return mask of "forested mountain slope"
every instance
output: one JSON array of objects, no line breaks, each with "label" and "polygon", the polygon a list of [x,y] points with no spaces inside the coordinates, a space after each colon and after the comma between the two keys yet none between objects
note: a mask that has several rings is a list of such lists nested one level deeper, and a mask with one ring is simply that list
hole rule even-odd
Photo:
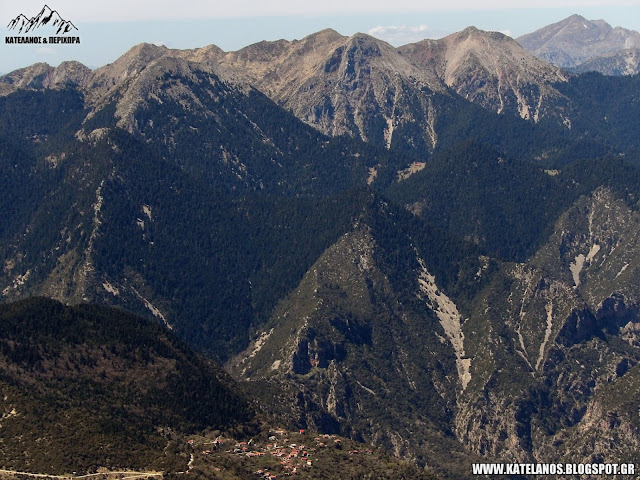
[{"label": "forested mountain slope", "polygon": [[3,394],[0,457],[3,468],[49,474],[84,471],[99,467],[153,469],[183,472],[189,459],[180,447],[185,442],[183,435],[208,428],[228,430],[251,421],[254,415],[248,402],[219,367],[199,356],[159,325],[117,309],[86,305],[70,307],[50,299],[34,298],[0,306],[0,388]]},{"label": "forested mountain slope", "polygon": [[[256,400],[256,408],[290,427],[338,433],[379,446],[450,478],[465,478],[473,461],[628,461],[637,445],[637,422],[631,413],[637,390],[638,257],[638,78],[590,74],[559,78],[557,69],[543,65],[518,84],[517,46],[503,36],[469,29],[439,44],[419,44],[399,50],[363,34],[347,38],[328,30],[295,42],[264,42],[233,53],[213,47],[182,51],[142,44],[111,64],[90,72],[78,64],[38,65],[3,76],[0,103],[0,293],[4,302],[43,294],[69,304],[92,302],[121,307],[155,320],[198,351],[226,364]],[[539,109],[537,119],[522,114],[525,103],[530,112],[540,96],[554,100]],[[483,41],[499,49],[489,60],[476,53]],[[524,102],[513,101],[527,88],[532,95]],[[502,96],[505,108],[498,114],[496,98]],[[614,399],[619,384],[626,394]]]}]

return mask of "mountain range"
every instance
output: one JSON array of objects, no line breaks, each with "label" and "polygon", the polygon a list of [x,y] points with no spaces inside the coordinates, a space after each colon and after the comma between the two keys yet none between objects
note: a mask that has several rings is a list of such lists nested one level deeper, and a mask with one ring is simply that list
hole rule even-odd
[{"label": "mountain range", "polygon": [[[274,426],[340,436],[393,453],[429,474],[447,478],[471,478],[471,463],[633,463],[640,442],[638,365],[640,188],[638,76],[570,72],[536,57],[508,36],[471,27],[439,40],[427,40],[397,48],[362,33],[347,37],[327,29],[296,41],[261,42],[231,53],[213,46],[181,51],[142,43],[112,63],[93,71],[76,62],[36,64],[0,77],[0,211],[0,291],[9,319],[35,333],[32,339],[4,337],[3,366],[8,388],[25,388],[37,381],[39,391],[60,397],[62,409],[72,394],[53,366],[77,348],[41,333],[71,316],[87,336],[79,341],[85,359],[67,368],[81,383],[123,361],[90,340],[109,334],[86,322],[94,315],[124,334],[118,345],[130,339],[129,327],[143,321],[134,315],[85,303],[123,308],[161,324],[144,329],[149,338],[123,350],[136,352],[131,374],[166,363],[200,372],[194,384],[216,377],[240,406],[248,396],[252,409],[234,409],[232,427],[210,418],[188,425],[181,373],[175,377],[175,413],[167,413],[184,435],[198,428],[232,429],[257,438]],[[159,434],[158,406],[144,396],[157,386],[133,383],[131,395],[143,403],[108,397],[104,401],[145,413],[131,428],[148,434],[137,437],[145,458],[166,438]],[[200,353],[222,364],[238,384],[179,343],[175,336]],[[6,464],[22,468],[30,464],[16,451],[3,450]],[[115,463],[103,455],[81,465]],[[184,462],[186,450],[177,449],[176,463]],[[552,36],[571,32],[551,25]]]}]

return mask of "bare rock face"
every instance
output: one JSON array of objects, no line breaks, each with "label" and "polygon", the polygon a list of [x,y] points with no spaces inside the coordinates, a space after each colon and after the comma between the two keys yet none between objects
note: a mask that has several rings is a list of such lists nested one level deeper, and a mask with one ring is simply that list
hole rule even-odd
[{"label": "bare rock face", "polygon": [[640,33],[619,27],[613,28],[603,20],[590,21],[579,15],[573,15],[563,21],[544,27],[536,31],[518,38],[517,40],[524,48],[538,57],[554,65],[562,67],[574,67],[590,59],[621,50],[640,47]]},{"label": "bare rock face", "polygon": [[[460,308],[439,287],[419,256],[403,268],[412,278],[414,302],[410,307],[375,254],[385,248],[368,227],[356,227],[323,254],[294,292],[282,303],[256,342],[231,367],[238,378],[287,386],[298,396],[295,418],[302,423],[344,432],[393,449],[395,453],[421,462],[438,448],[433,445],[442,434],[458,442],[451,452],[463,446],[467,455],[507,462],[629,462],[639,442],[637,407],[640,378],[639,293],[631,279],[637,267],[638,214],[605,187],[579,199],[557,222],[555,234],[527,263],[505,263],[467,308]],[[412,398],[412,405],[404,404],[404,396]],[[409,341],[421,347],[412,351]]]},{"label": "bare rock face", "polygon": [[[423,463],[436,451],[446,445],[461,455],[460,445],[455,446],[446,419],[455,402],[456,393],[464,388],[466,379],[460,378],[456,364],[456,346],[441,316],[447,316],[445,302],[449,311],[456,308],[433,282],[434,301],[424,293],[424,275],[432,278],[419,258],[414,257],[408,264],[411,292],[405,297],[398,291],[399,287],[378,262],[377,250],[385,248],[376,241],[374,232],[365,224],[357,224],[324,253],[307,273],[297,289],[280,305],[264,331],[231,368],[241,378],[293,386],[298,398],[294,416],[301,425],[333,429],[378,445],[384,445],[396,454]],[[397,395],[402,390],[406,395]]]},{"label": "bare rock face", "polygon": [[305,83],[309,77],[316,74],[322,63],[331,52],[345,42],[347,38],[330,29],[327,29],[308,36],[299,41],[291,41],[281,40],[273,42],[262,41],[244,48],[236,52],[225,53],[216,58],[219,63],[238,71],[240,75],[244,74],[245,78],[272,98],[279,100],[289,97]]},{"label": "bare rock face", "polygon": [[53,76],[51,80],[54,85],[65,83],[70,83],[76,85],[83,85],[90,76],[91,74],[91,70],[81,63],[74,61],[66,61],[61,63],[58,67],[54,69]]},{"label": "bare rock face", "polygon": [[400,47],[399,52],[424,69],[433,70],[444,83],[466,99],[494,112],[516,114],[524,119],[537,121],[546,116],[558,116],[557,106],[566,104],[566,99],[553,87],[553,83],[566,81],[568,77],[558,69],[554,68],[525,51],[511,38],[496,32],[484,32],[470,26],[463,31],[438,40],[426,40]]},{"label": "bare rock face", "polygon": [[90,86],[94,88],[104,87],[108,88],[139,73],[146,68],[149,64],[168,53],[169,49],[155,45],[143,43],[135,46],[128,51],[114,62],[97,69],[92,76]]},{"label": "bare rock face", "polygon": [[535,461],[626,462],[638,441],[637,396],[639,356],[634,346],[638,344],[640,294],[632,279],[637,267],[638,215],[608,189],[602,188],[577,201],[560,219],[548,243],[528,263],[508,266],[500,276],[501,280],[476,300],[476,309],[465,326],[466,350],[474,359],[471,365],[472,381],[459,399],[455,423],[457,436],[473,453],[516,461]]},{"label": "bare rock face", "polygon": [[42,87],[42,79],[44,79],[55,69],[46,63],[38,63],[22,69],[19,69],[1,77],[2,83],[8,84],[16,88],[26,88],[30,86]]},{"label": "bare rock face", "polygon": [[640,289],[631,279],[637,278],[639,265],[636,251],[640,248],[640,235],[638,231],[640,217],[628,207],[625,202],[615,197],[608,188],[600,188],[589,198],[583,198],[568,212],[562,217],[551,240],[550,245],[540,250],[535,258],[535,262],[548,270],[553,269],[557,271],[557,276],[561,278],[580,294],[594,312],[600,309],[604,300],[619,293],[629,299],[640,299]]},{"label": "bare rock face", "polygon": [[264,92],[279,104],[290,110],[299,118],[323,132],[332,136],[346,134],[389,147],[393,141],[394,131],[410,124],[424,133],[413,141],[432,149],[437,141],[433,126],[434,115],[431,97],[434,92],[444,93],[446,89],[440,80],[430,71],[419,68],[403,57],[389,44],[364,34],[345,37],[332,30],[324,30],[298,41],[261,42],[236,52],[227,53],[219,59],[221,65]]},{"label": "bare rock face", "polygon": [[44,63],[37,63],[28,67],[14,71],[0,78],[0,83],[7,91],[2,94],[7,94],[19,88],[32,88],[36,89],[45,88],[55,88],[69,84],[74,85],[81,85],[89,78],[91,71],[89,68],[78,62],[72,61],[64,61],[56,68]]},{"label": "bare rock face", "polygon": [[[214,46],[193,50],[171,50],[166,47],[149,44],[141,44],[132,48],[114,62],[92,71],[78,62],[63,62],[56,69],[44,63],[38,63],[26,68],[17,70],[0,78],[0,95],[7,95],[19,88],[41,89],[58,88],[68,85],[77,86],[85,96],[85,102],[89,110],[88,119],[109,104],[115,102],[118,125],[130,131],[138,130],[133,117],[137,109],[145,105],[150,98],[157,98],[164,86],[161,79],[170,76],[192,79],[195,72],[213,73],[223,81],[228,82],[246,90],[248,86],[243,84],[224,72],[217,63],[211,60],[223,51]],[[174,99],[180,97],[184,108],[190,108],[200,102],[183,82],[178,81],[171,89],[162,93]],[[87,137],[91,132],[79,132],[78,138]]]},{"label": "bare rock face", "polygon": [[[396,49],[387,43],[362,33],[347,37],[328,29],[294,41],[259,42],[235,52],[224,52],[214,45],[192,50],[175,50],[149,44],[138,44],[113,63],[91,72],[77,65],[63,64],[57,70],[42,63],[7,75],[0,82],[0,92],[8,93],[16,88],[48,88],[70,81],[81,86],[88,106],[94,113],[115,101],[119,125],[131,131],[136,130],[131,114],[150,97],[157,96],[160,80],[168,75],[190,77],[197,71],[213,73],[221,80],[245,89],[251,85],[306,123],[330,136],[347,135],[388,148],[396,144],[430,152],[437,146],[438,96],[453,97],[452,91],[490,111],[516,115],[535,122],[544,117],[553,117],[569,125],[571,120],[564,118],[566,99],[553,88],[552,83],[565,81],[566,77],[556,69],[528,54],[515,42],[504,35],[469,29],[436,42],[428,40]],[[183,88],[176,88],[174,94],[188,99],[193,96]]]},{"label": "bare rock face", "polygon": [[640,73],[640,48],[633,48],[619,51],[590,59],[572,69],[572,71],[579,73],[589,72],[593,71],[612,76],[633,75]]},{"label": "bare rock face", "polygon": [[[190,110],[201,104],[197,97],[185,83],[195,78],[195,72],[202,72],[215,75],[219,81],[224,81],[235,84],[234,80],[225,74],[219,66],[211,62],[211,58],[222,51],[214,46],[196,50],[171,50],[165,47],[148,44],[141,44],[134,47],[113,63],[98,69],[85,79],[83,86],[86,96],[86,101],[94,112],[103,108],[111,102],[115,102],[116,106],[115,114],[118,119],[118,126],[130,131],[138,131],[134,116],[137,110],[146,105],[149,100],[163,97],[177,100],[185,109]],[[176,79],[168,89],[165,80],[171,77]]]}]

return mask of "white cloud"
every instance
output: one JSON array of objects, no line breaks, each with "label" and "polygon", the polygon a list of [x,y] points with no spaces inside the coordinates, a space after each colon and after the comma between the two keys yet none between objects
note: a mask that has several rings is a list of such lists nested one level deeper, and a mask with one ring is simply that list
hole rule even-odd
[{"label": "white cloud", "polygon": [[386,41],[395,46],[399,46],[420,41],[426,38],[441,38],[449,33],[432,29],[426,25],[401,25],[397,26],[393,25],[391,26],[377,26],[369,29],[368,33],[377,38]]},{"label": "white cloud", "polygon": [[500,34],[501,33],[505,35],[513,38],[513,35],[511,30],[507,29],[505,30],[500,30]]}]

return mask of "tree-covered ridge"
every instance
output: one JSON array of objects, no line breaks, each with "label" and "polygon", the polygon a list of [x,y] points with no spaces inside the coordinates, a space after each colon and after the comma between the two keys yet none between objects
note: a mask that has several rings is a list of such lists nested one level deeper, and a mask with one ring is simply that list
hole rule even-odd
[{"label": "tree-covered ridge", "polygon": [[0,456],[4,467],[37,472],[58,473],[89,470],[102,466],[129,468],[153,468],[183,470],[187,460],[176,447],[177,434],[206,429],[230,429],[251,420],[253,414],[246,400],[241,396],[221,369],[199,356],[159,325],[121,310],[92,305],[67,306],[49,299],[33,298],[9,304],[0,304],[0,387],[4,396]]},{"label": "tree-covered ridge", "polygon": [[[252,178],[262,186],[249,185],[232,174],[229,179],[221,149],[211,151],[196,137],[166,145],[159,136],[161,122],[171,117],[158,116],[158,130],[150,130],[147,138],[115,128],[114,106],[110,103],[82,125],[57,123],[60,130],[49,136],[52,120],[45,126],[20,124],[0,135],[0,148],[7,175],[3,177],[0,198],[10,214],[0,227],[3,240],[0,253],[5,270],[4,295],[15,299],[15,293],[42,294],[77,301],[92,299],[127,307],[139,313],[150,313],[141,297],[159,306],[181,336],[220,360],[245,346],[250,325],[266,317],[279,297],[292,288],[315,259],[350,224],[360,206],[358,190],[348,190],[363,182],[364,163],[388,154],[349,139],[328,139],[288,114],[256,91],[247,96],[220,82],[216,91],[224,106],[217,111],[222,124],[194,114],[183,120],[213,131],[215,141],[257,166]],[[35,105],[57,103],[74,92],[49,90],[42,92],[24,92],[6,97],[4,115],[10,115],[20,103],[29,108],[27,116],[37,116]],[[255,138],[245,132],[248,124],[263,128]],[[235,134],[219,133],[214,126],[227,125]],[[178,106],[168,101],[162,104],[176,114]],[[113,285],[120,295],[104,290],[104,284]],[[267,133],[279,146],[265,141]]]},{"label": "tree-covered ridge", "polygon": [[[168,73],[157,80],[159,92],[155,98],[151,98],[136,112],[135,121],[139,133],[158,150],[159,154],[173,161],[188,173],[205,179],[217,188],[232,193],[260,192],[292,196],[325,196],[365,183],[369,168],[390,161],[384,148],[372,147],[346,136],[331,139],[305,124],[254,88],[243,89],[222,80],[214,74],[197,71],[189,79]],[[193,98],[174,98],[172,93],[176,85],[188,89]]]},{"label": "tree-covered ridge", "polygon": [[477,244],[488,255],[509,261],[524,261],[548,238],[557,219],[580,195],[588,194],[601,185],[609,186],[633,204],[637,201],[639,193],[637,185],[640,173],[631,163],[637,161],[634,157],[607,156],[600,158],[584,158],[555,169],[544,168],[533,163],[512,158],[485,144],[475,141],[469,141],[435,155],[426,165],[424,169],[405,181],[392,185],[387,191],[391,199],[404,205],[427,221],[455,237]]},{"label": "tree-covered ridge", "polygon": [[624,152],[637,155],[639,147],[638,140],[640,132],[640,76],[610,77],[597,73],[591,72],[574,77],[570,82],[557,87],[574,101],[572,107],[575,114],[571,129],[576,138],[582,143],[594,145],[601,145],[613,152]]}]

